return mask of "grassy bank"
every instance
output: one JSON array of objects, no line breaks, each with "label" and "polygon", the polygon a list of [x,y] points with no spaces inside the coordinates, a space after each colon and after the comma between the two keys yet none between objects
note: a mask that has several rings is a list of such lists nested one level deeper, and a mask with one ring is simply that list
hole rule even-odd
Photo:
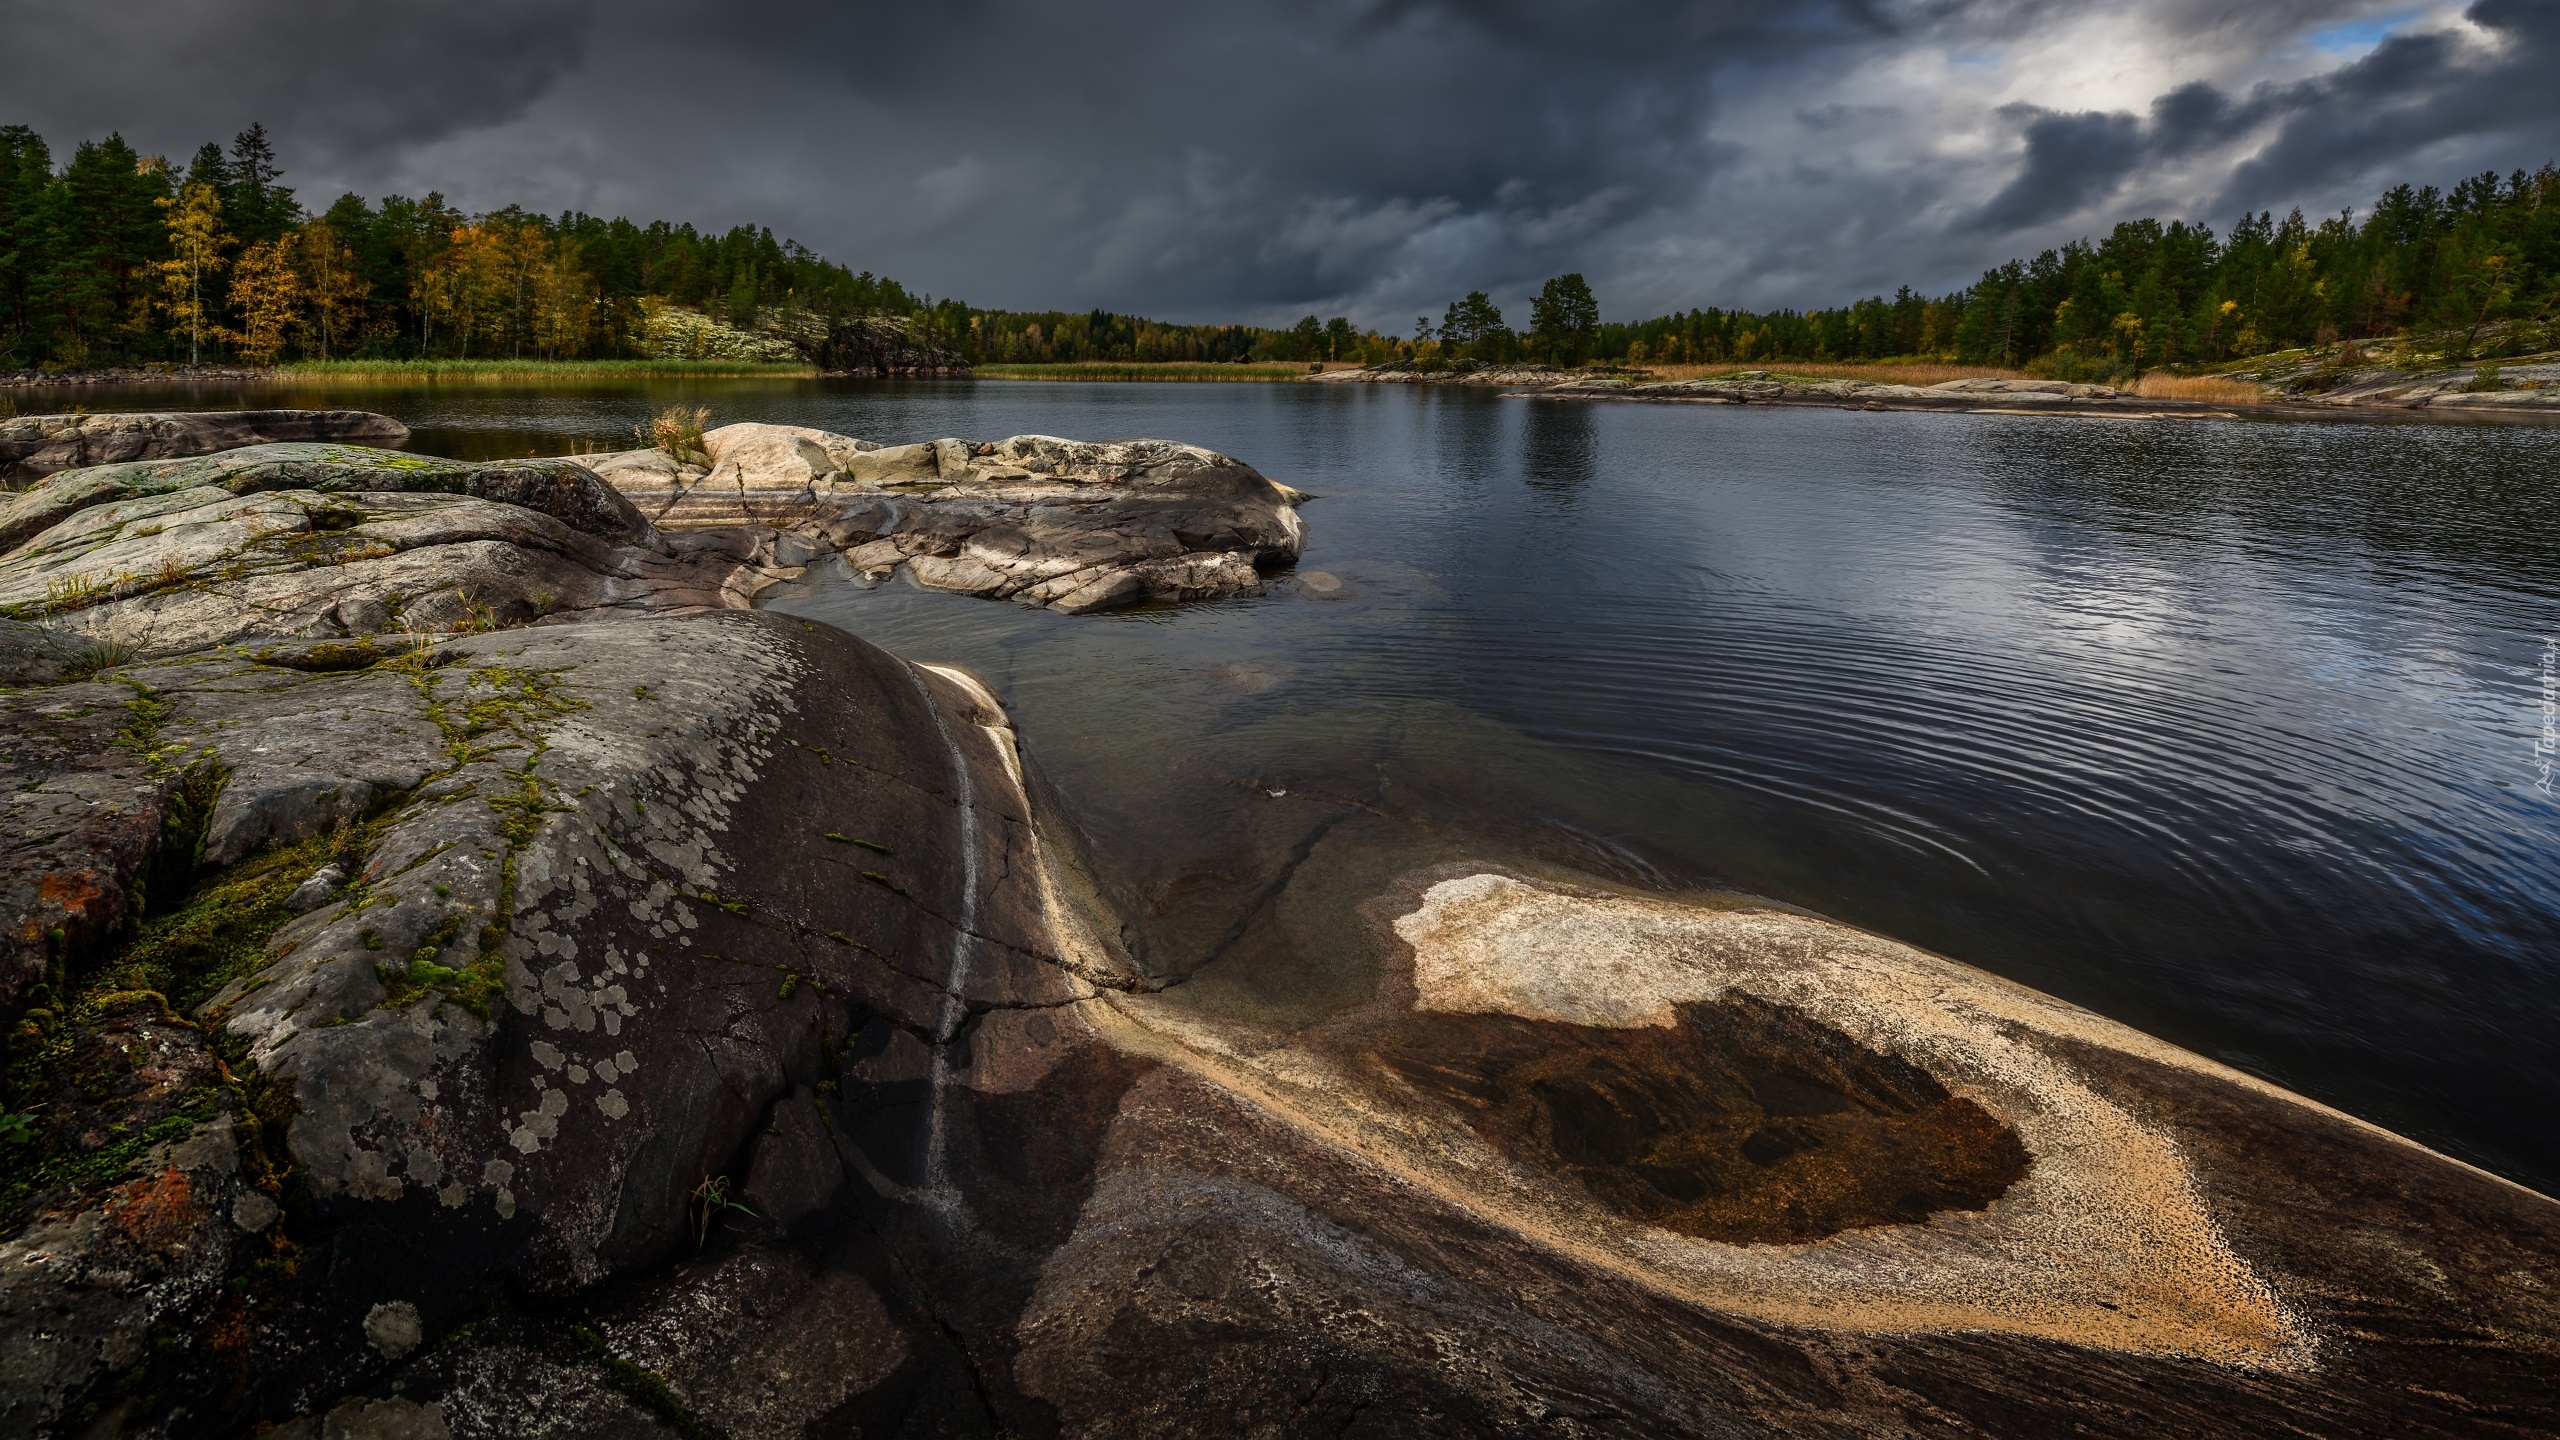
[{"label": "grassy bank", "polygon": [[983,364],[974,368],[972,377],[985,380],[1145,382],[1275,382],[1301,380],[1310,372],[1304,363],[1248,364],[1160,362],[1156,363],[1110,363],[1086,362],[1051,364]]},{"label": "grassy bank", "polygon": [[272,373],[279,380],[320,380],[334,382],[451,383],[684,378],[762,378],[815,376],[816,368],[806,364],[713,360],[616,360],[564,361],[492,359],[488,360],[354,360],[306,361],[280,367]]}]

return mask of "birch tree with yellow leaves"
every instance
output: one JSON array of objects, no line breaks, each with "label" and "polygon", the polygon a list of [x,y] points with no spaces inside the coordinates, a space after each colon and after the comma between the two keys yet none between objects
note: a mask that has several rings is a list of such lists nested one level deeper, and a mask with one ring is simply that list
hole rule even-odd
[{"label": "birch tree with yellow leaves", "polygon": [[204,294],[206,280],[225,267],[225,254],[236,242],[223,230],[221,197],[212,185],[200,182],[187,185],[176,198],[163,197],[156,202],[166,212],[171,256],[158,264],[164,295],[163,307],[174,326],[183,327],[189,338],[189,364],[200,364],[203,339],[211,325]]},{"label": "birch tree with yellow leaves", "polygon": [[241,252],[233,268],[231,301],[241,324],[231,335],[245,361],[257,366],[273,366],[280,358],[290,334],[300,317],[303,292],[290,255],[294,237],[289,235],[276,241],[254,243]]}]

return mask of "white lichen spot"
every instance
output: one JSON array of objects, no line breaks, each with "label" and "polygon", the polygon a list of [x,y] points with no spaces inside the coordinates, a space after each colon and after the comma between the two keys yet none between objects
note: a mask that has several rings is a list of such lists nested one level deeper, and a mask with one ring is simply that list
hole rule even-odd
[{"label": "white lichen spot", "polygon": [[565,1057],[560,1049],[546,1041],[535,1040],[529,1048],[531,1056],[546,1070],[556,1070],[560,1068]]},{"label": "white lichen spot", "polygon": [[568,1079],[574,1084],[586,1084],[589,1078],[589,1072],[585,1066],[573,1063],[567,1067],[566,1074]]},{"label": "white lichen spot", "polygon": [[436,1100],[439,1095],[439,1088],[437,1082],[431,1078],[419,1081],[418,1092],[423,1099],[430,1101]]},{"label": "white lichen spot", "polygon": [[515,1198],[508,1189],[501,1187],[495,1193],[494,1202],[497,1212],[502,1219],[511,1219],[516,1212]]},{"label": "white lichen spot", "polygon": [[423,1330],[418,1310],[412,1302],[394,1301],[375,1305],[367,1314],[362,1326],[367,1342],[387,1359],[399,1359],[414,1350],[423,1339]]},{"label": "white lichen spot", "polygon": [[609,1088],[597,1100],[598,1107],[608,1118],[617,1119],[623,1118],[629,1113],[630,1107],[626,1098],[618,1088]]}]

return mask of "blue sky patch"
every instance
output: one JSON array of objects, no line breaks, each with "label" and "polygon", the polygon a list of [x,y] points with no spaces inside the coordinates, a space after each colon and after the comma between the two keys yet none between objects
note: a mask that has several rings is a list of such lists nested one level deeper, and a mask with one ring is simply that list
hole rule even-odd
[{"label": "blue sky patch", "polygon": [[2331,27],[2312,32],[2307,38],[2312,46],[2326,54],[2343,57],[2360,55],[2375,48],[2385,39],[2418,18],[2419,12],[2410,11]]}]

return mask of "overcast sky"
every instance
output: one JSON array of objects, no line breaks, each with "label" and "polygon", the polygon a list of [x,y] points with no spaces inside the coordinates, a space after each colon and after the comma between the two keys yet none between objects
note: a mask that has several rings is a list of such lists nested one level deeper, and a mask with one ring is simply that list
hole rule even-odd
[{"label": "overcast sky", "polygon": [[175,159],[262,120],[304,202],[437,189],[471,210],[507,205],[770,227],[851,265],[984,306],[1120,309],[1168,319],[1284,322],[1312,309],[1400,331],[1468,289],[1489,289],[1517,324],[1539,279],[1569,268],[1587,273],[1610,320],[1699,305],[1820,305],[1894,288],[1955,289],[1994,263],[2146,213],[2227,225],[2243,209],[2365,206],[2382,184],[2533,166],[2560,155],[2560,0],[2123,0],[2105,5],[2046,0],[1226,0],[945,0],[888,4],[814,0],[0,0],[0,122],[34,125],[58,150],[111,131]]}]

